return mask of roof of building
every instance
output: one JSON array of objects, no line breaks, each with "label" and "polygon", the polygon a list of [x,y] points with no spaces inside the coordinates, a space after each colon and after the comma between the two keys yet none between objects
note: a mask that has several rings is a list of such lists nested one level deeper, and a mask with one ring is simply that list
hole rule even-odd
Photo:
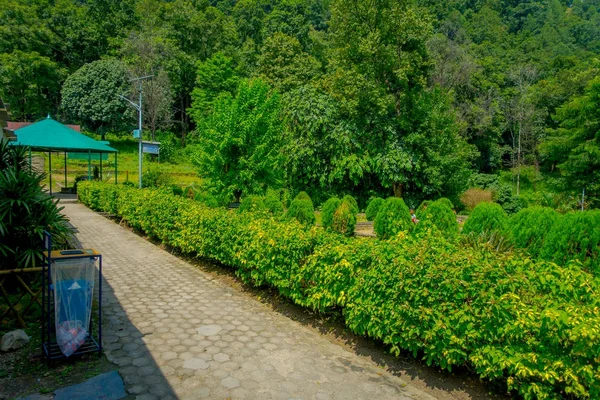
[{"label": "roof of building", "polygon": [[59,151],[80,152],[103,153],[112,153],[117,152],[117,150],[99,141],[97,141],[73,129],[54,120],[48,116],[48,118],[19,129],[15,130],[15,134],[18,139],[11,144],[17,146],[27,146],[36,151]]}]

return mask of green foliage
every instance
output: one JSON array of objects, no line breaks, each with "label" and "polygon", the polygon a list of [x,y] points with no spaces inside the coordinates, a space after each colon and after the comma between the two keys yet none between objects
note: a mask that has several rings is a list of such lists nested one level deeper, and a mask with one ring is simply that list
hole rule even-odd
[{"label": "green foliage", "polygon": [[332,223],[331,228],[335,231],[344,234],[351,237],[354,233],[357,217],[357,209],[353,203],[345,198],[350,196],[345,196],[335,211],[333,215]]},{"label": "green foliage", "polygon": [[249,211],[253,212],[262,211],[266,209],[265,203],[265,199],[261,196],[255,195],[249,195],[244,197],[243,197],[238,210],[241,212],[247,212]]},{"label": "green foliage", "polygon": [[455,208],[454,204],[448,199],[443,197],[436,200],[437,202],[445,204],[450,210],[454,210]]},{"label": "green foliage", "polygon": [[213,190],[220,195],[238,197],[242,194],[262,193],[270,186],[280,186],[284,174],[280,166],[282,162],[281,145],[281,125],[279,119],[279,95],[275,92],[271,92],[269,86],[259,80],[241,81],[236,98],[223,94],[214,103],[215,112],[206,119],[200,131],[199,146],[193,160],[198,167],[202,176],[207,179]]},{"label": "green foliage", "polygon": [[279,216],[283,213],[284,209],[282,201],[280,200],[280,196],[279,191],[273,190],[271,189],[267,191],[267,194],[264,200],[265,207],[269,212],[275,216]]},{"label": "green foliage", "polygon": [[378,238],[383,239],[387,239],[393,237],[403,231],[410,231],[413,227],[413,225],[408,207],[401,198],[391,197],[386,199],[376,217],[374,223],[374,230]]},{"label": "green foliage", "polygon": [[64,248],[69,239],[71,231],[67,224],[67,220],[60,212],[61,208],[57,208],[58,201],[48,195],[41,187],[46,174],[30,171],[27,161],[27,150],[23,148],[8,146],[8,141],[0,138],[0,269],[25,268],[38,266],[42,259],[43,243],[43,232],[47,231],[52,235],[54,248]]},{"label": "green foliage", "polygon": [[490,235],[505,235],[507,228],[508,218],[505,212],[499,204],[483,202],[478,204],[469,215],[463,227],[462,233],[465,235],[474,236],[481,236],[486,237]]},{"label": "green foliage", "polygon": [[152,187],[156,188],[161,187],[171,186],[173,182],[171,176],[166,173],[153,170],[146,170],[142,175],[142,184],[144,188],[148,188]]},{"label": "green foliage", "polygon": [[448,237],[453,237],[457,235],[459,231],[459,228],[456,216],[453,211],[448,205],[448,201],[443,201],[448,199],[443,199],[443,198],[431,203],[426,209],[422,211],[418,222],[415,228],[415,232],[421,233],[432,227],[432,226],[436,228]]},{"label": "green foliage", "polygon": [[433,201],[427,200],[423,200],[415,212],[417,219],[420,219],[427,208],[432,202]]},{"label": "green foliage", "polygon": [[571,260],[579,260],[585,268],[597,276],[600,276],[600,211],[594,210],[595,211],[575,212],[570,212],[557,219],[546,236],[539,255],[544,259],[555,262],[561,265],[565,265]]},{"label": "green foliage", "polygon": [[374,221],[379,211],[385,200],[383,198],[377,197],[371,200],[368,205],[365,211],[367,221]]},{"label": "green foliage", "polygon": [[342,201],[348,202],[351,207],[353,212],[357,215],[359,211],[358,204],[355,198],[350,195],[345,195],[342,199]]},{"label": "green foliage", "polygon": [[333,225],[334,214],[342,202],[343,201],[336,197],[332,197],[326,201],[322,207],[321,214],[321,219],[323,227],[327,229],[331,229]]},{"label": "green foliage", "polygon": [[510,217],[508,224],[511,236],[511,240],[516,247],[525,249],[534,257],[538,257],[543,246],[546,238],[553,226],[562,216],[553,209],[546,207],[533,207],[523,209],[514,215]]},{"label": "green foliage", "polygon": [[600,323],[599,283],[575,263],[563,267],[551,262],[536,262],[513,253],[497,253],[485,248],[471,248],[435,230],[425,230],[417,237],[403,233],[389,240],[353,239],[327,233],[321,229],[307,229],[295,221],[279,221],[265,214],[233,213],[223,209],[209,209],[193,201],[156,190],[141,190],[86,181],[81,186],[80,200],[86,205],[96,200],[105,206],[115,190],[118,215],[131,226],[188,254],[217,261],[234,269],[243,281],[257,285],[269,285],[296,303],[323,312],[340,311],[345,323],[353,332],[381,341],[396,355],[406,351],[432,365],[451,371],[457,367],[468,367],[484,379],[505,381],[510,394],[530,398],[558,398],[567,394],[577,398],[596,398],[600,395],[599,376],[600,338],[595,334]]},{"label": "green foliage", "polygon": [[312,204],[312,200],[310,197],[305,191],[302,191],[298,193],[294,199],[297,200],[307,200],[311,202]]},{"label": "green foliage", "polygon": [[102,128],[106,129],[119,130],[123,128],[127,122],[131,121],[130,106],[118,96],[128,93],[130,89],[130,84],[127,70],[122,62],[112,59],[106,59],[93,62],[82,67],[67,78],[63,86],[61,107],[70,118],[81,123],[89,129],[96,131]]},{"label": "green foliage", "polygon": [[[598,156],[600,149],[597,133],[600,128],[600,115],[598,111],[600,107],[600,76],[588,82],[584,95],[575,98],[557,109],[556,119],[560,125],[553,133],[552,138],[542,145],[541,151],[547,157],[557,162],[567,188],[580,191],[583,187],[596,197],[600,194],[600,163]],[[598,203],[594,197],[594,204]]]},{"label": "green foliage", "polygon": [[290,206],[287,211],[286,216],[289,219],[295,219],[299,221],[302,225],[313,226],[316,222],[316,218],[314,214],[314,207],[311,200],[301,199],[296,198],[291,202]]}]

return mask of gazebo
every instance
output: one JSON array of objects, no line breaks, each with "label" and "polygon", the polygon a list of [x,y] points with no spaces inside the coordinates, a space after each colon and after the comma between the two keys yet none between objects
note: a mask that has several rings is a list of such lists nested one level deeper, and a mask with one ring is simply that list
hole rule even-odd
[{"label": "gazebo", "polygon": [[29,147],[30,163],[31,165],[31,151],[49,152],[49,166],[50,194],[52,194],[52,152],[65,152],[65,186],[67,186],[67,152],[72,153],[84,153],[88,155],[88,180],[91,180],[91,165],[92,155],[99,155],[100,163],[100,167],[102,170],[102,154],[107,153],[115,153],[115,183],[117,183],[117,150],[107,145],[105,142],[97,141],[74,130],[54,120],[48,116],[47,118],[31,125],[15,130],[16,140],[12,141],[10,145]]}]

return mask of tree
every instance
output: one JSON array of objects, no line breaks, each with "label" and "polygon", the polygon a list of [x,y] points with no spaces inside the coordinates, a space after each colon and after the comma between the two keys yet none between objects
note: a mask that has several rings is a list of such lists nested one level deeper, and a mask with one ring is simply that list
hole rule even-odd
[{"label": "tree", "polygon": [[[348,1],[333,1],[331,27],[334,45],[333,71],[327,79],[326,85],[339,103],[341,116],[350,122],[347,131],[359,152],[355,153],[357,160],[368,160],[363,171],[373,171],[383,186],[392,189],[395,196],[400,197],[405,194],[419,197],[459,190],[465,184],[471,150],[459,133],[446,95],[441,90],[427,90],[427,81],[432,66],[426,44],[432,33],[431,20],[424,10],[411,7],[409,3],[389,0],[376,2]],[[455,177],[449,181],[448,176]]]},{"label": "tree", "polygon": [[131,87],[126,67],[122,62],[111,59],[106,59],[87,64],[68,77],[63,86],[62,93],[62,108],[69,117],[81,123],[91,130],[104,132],[108,129],[124,129],[131,115],[128,104],[118,96],[128,93]]},{"label": "tree", "polygon": [[567,190],[576,190],[580,191],[585,188],[593,203],[597,205],[600,191],[600,78],[596,77],[589,82],[584,95],[576,97],[564,105],[558,108],[555,117],[559,124],[558,128],[550,131],[551,137],[539,147],[543,157],[553,159],[560,171]]},{"label": "tree", "polygon": [[258,79],[241,81],[236,97],[224,92],[214,103],[214,113],[205,119],[199,128],[199,146],[194,158],[195,163],[200,169],[200,174],[207,179],[215,192],[221,195],[230,196],[234,195],[238,201],[242,194],[263,193],[267,187],[278,187],[283,181],[283,158],[280,149],[282,144],[280,114],[280,95],[276,92],[271,92],[269,86],[263,81]]},{"label": "tree", "polygon": [[167,127],[172,123],[173,109],[173,95],[170,80],[166,68],[172,64],[175,58],[176,51],[170,43],[154,31],[149,31],[139,34],[133,33],[127,38],[121,50],[125,63],[129,66],[130,74],[135,77],[153,75],[152,79],[142,81],[143,99],[143,122],[149,129],[151,133],[151,139],[155,141],[155,134],[158,129]]},{"label": "tree", "polygon": [[47,57],[43,56],[36,52],[23,52],[18,50],[11,53],[0,54],[0,96],[11,105],[12,117],[18,120],[36,120],[51,112],[56,113],[58,101],[58,93],[64,73],[60,66]]},{"label": "tree", "polygon": [[196,85],[192,93],[192,105],[189,112],[192,117],[198,125],[202,120],[213,112],[213,104],[218,97],[223,93],[227,93],[234,97],[239,81],[239,77],[235,72],[232,59],[220,52],[203,62],[198,63],[196,78]]},{"label": "tree", "polygon": [[318,75],[320,67],[319,62],[313,57],[303,51],[300,42],[296,39],[281,33],[275,33],[274,35],[266,39],[258,61],[258,73],[260,77],[264,79],[272,86],[282,93],[285,93],[304,84],[308,83]]}]

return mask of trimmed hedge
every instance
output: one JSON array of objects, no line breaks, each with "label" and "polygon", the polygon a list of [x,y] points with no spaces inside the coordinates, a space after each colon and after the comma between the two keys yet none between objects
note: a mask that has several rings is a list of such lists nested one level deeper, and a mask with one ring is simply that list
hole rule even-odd
[{"label": "trimmed hedge", "polygon": [[289,219],[294,219],[298,220],[302,224],[310,226],[315,225],[316,221],[316,218],[314,214],[314,209],[312,201],[309,199],[300,199],[296,198],[291,202],[290,206],[287,211],[286,216]]},{"label": "trimmed hedge", "polygon": [[342,202],[338,197],[332,197],[326,201],[322,207],[321,215],[321,219],[323,227],[327,229],[331,229],[333,222],[333,216],[335,212],[339,206]]},{"label": "trimmed hedge", "polygon": [[332,229],[337,232],[344,234],[351,237],[354,233],[357,220],[357,216],[358,208],[354,205],[357,203],[352,203],[345,196],[341,203],[337,208],[333,216]]},{"label": "trimmed hedge", "polygon": [[446,235],[455,236],[459,233],[459,228],[456,216],[448,204],[440,199],[440,200],[430,203],[428,207],[421,213],[421,218],[415,228],[415,232],[421,232],[433,226]]},{"label": "trimmed hedge", "polygon": [[402,231],[410,231],[413,227],[413,225],[409,209],[401,198],[395,197],[389,197],[381,207],[374,222],[374,230],[378,238],[385,239],[392,237]]},{"label": "trimmed hedge", "polygon": [[493,203],[482,202],[475,207],[465,222],[463,228],[462,233],[466,235],[476,236],[503,235],[506,233],[508,218],[505,212],[500,205]]},{"label": "trimmed hedge", "polygon": [[371,200],[368,205],[365,211],[365,213],[367,221],[374,221],[381,207],[385,200],[381,198],[377,197]]},{"label": "trimmed hedge", "polygon": [[433,201],[427,200],[423,200],[415,212],[417,219],[421,219],[423,215],[423,213],[432,202]]},{"label": "trimmed hedge", "polygon": [[552,209],[547,207],[530,207],[522,210],[510,217],[509,222],[509,231],[511,236],[511,240],[516,247],[525,249],[534,257],[538,257],[543,246],[547,235],[551,230],[554,224],[562,217],[559,213]]},{"label": "trimmed hedge", "polygon": [[238,210],[241,212],[246,212],[251,211],[255,212],[258,211],[262,211],[266,209],[264,198],[262,196],[254,195],[243,196]]},{"label": "trimmed hedge", "polygon": [[276,216],[278,216],[282,214],[284,210],[283,204],[277,191],[269,190],[264,200],[264,204],[266,209],[271,213]]},{"label": "trimmed hedge", "polygon": [[546,237],[540,252],[540,256],[544,259],[555,262],[562,265],[566,264],[569,260],[579,260],[587,270],[600,277],[600,211],[594,210],[595,211],[573,212],[567,213],[557,220],[552,226]]},{"label": "trimmed hedge", "polygon": [[158,190],[141,190],[85,181],[80,188],[80,201],[104,211],[104,206],[116,206],[117,214],[132,226],[188,254],[211,259],[234,268],[243,281],[258,285],[269,284],[295,302],[322,312],[341,309],[346,325],[355,332],[383,341],[396,354],[405,349],[429,363],[449,370],[457,366],[467,366],[478,373],[480,377],[505,381],[514,396],[543,399],[565,397],[600,398],[600,281],[570,262],[564,268],[547,261],[536,262],[512,253],[497,253],[484,248],[461,247],[461,243],[434,230],[426,230],[416,237],[402,232],[388,240],[346,238],[315,227],[308,229],[296,221],[279,221],[265,214],[239,213],[221,209],[210,209],[195,202]]}]

